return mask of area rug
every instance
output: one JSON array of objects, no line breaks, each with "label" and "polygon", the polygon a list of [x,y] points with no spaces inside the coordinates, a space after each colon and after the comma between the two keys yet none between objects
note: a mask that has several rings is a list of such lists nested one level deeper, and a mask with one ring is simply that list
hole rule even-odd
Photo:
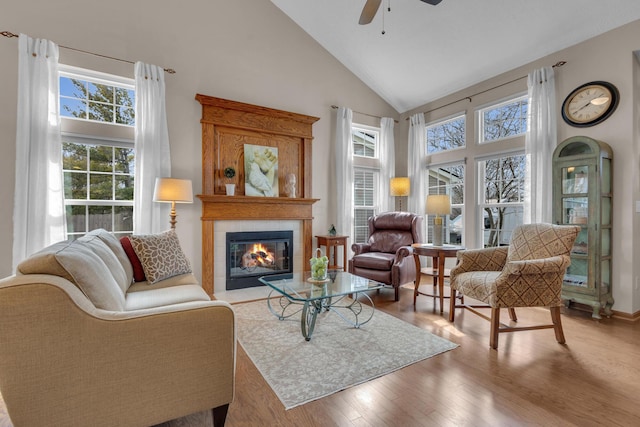
[{"label": "area rug", "polygon": [[[234,305],[237,323],[238,341],[285,407],[289,409],[379,377],[425,359],[456,348],[456,344],[378,310],[374,314],[370,322],[357,329],[348,324],[332,311],[320,313],[311,340],[307,342],[301,334],[299,314],[284,320],[278,320],[267,308],[265,300]],[[372,308],[365,305],[363,315],[365,319]]]}]

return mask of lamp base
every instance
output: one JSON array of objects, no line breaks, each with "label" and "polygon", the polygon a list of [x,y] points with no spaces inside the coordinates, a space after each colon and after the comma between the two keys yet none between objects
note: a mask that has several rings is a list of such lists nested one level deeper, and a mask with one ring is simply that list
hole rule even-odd
[{"label": "lamp base", "polygon": [[443,246],[443,229],[442,224],[434,224],[433,229],[433,245],[436,246]]}]

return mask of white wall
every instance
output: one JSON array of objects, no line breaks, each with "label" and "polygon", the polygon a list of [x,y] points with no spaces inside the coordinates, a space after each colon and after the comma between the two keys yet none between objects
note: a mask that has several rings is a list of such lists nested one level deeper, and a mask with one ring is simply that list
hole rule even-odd
[{"label": "white wall", "polygon": [[[313,197],[321,200],[314,205],[313,234],[324,234],[336,219],[332,174],[335,111],[329,107],[333,104],[376,115],[395,117],[398,113],[355,77],[268,0],[195,0],[187,2],[170,2],[113,0],[107,3],[92,0],[59,2],[25,0],[3,3],[0,18],[0,29],[52,40],[58,44],[134,61],[138,60],[177,70],[175,75],[166,75],[168,120],[172,154],[173,177],[193,179],[195,194],[201,193],[201,106],[193,97],[198,93],[320,117],[313,127]],[[0,217],[6,218],[0,225],[0,278],[11,274],[13,200],[18,56],[16,39],[0,38],[0,145],[2,152],[0,159]],[[193,205],[178,204],[178,234],[197,276],[201,279],[201,204],[197,199]],[[133,65],[60,49],[60,62],[133,78]]]},{"label": "white wall", "polygon": [[[575,135],[585,135],[607,143],[613,148],[613,216],[612,285],[615,302],[612,310],[622,313],[631,314],[640,312],[640,291],[638,287],[640,272],[640,213],[635,213],[635,203],[640,200],[640,122],[640,81],[638,65],[633,52],[640,49],[640,20],[624,26],[579,44],[555,53],[469,88],[402,114],[401,123],[403,127],[399,132],[399,139],[406,140],[408,125],[404,119],[418,112],[425,112],[477,93],[490,90],[485,93],[440,109],[426,115],[427,122],[466,110],[470,112],[482,105],[528,89],[526,78],[493,90],[489,89],[526,75],[533,69],[552,65],[561,60],[568,61],[565,66],[555,69],[558,118],[558,142]],[[567,125],[560,116],[562,102],[573,89],[587,82],[595,80],[604,80],[615,84],[620,92],[620,103],[615,113],[605,122],[589,128],[577,128]],[[472,173],[473,159],[467,160],[467,174]],[[474,137],[467,126],[468,145]],[[475,148],[477,154],[481,154],[483,148]]]}]

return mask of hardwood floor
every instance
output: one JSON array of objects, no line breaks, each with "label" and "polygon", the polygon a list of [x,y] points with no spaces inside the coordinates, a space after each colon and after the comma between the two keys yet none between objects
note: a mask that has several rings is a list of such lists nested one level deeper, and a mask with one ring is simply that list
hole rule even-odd
[{"label": "hardwood floor", "polygon": [[[498,351],[489,349],[489,322],[469,312],[457,311],[453,325],[434,310],[433,298],[420,296],[414,310],[411,290],[401,289],[400,302],[394,302],[392,289],[372,295],[376,308],[459,344],[459,348],[412,365],[382,377],[287,411],[238,344],[235,401],[230,405],[226,426],[518,426],[522,425],[567,426],[640,426],[640,323],[615,319],[591,320],[590,313],[563,309],[562,319],[567,343],[563,345],[556,343],[553,329],[500,334]],[[549,321],[548,309],[517,309],[518,324]],[[449,311],[445,300],[445,317]]]}]

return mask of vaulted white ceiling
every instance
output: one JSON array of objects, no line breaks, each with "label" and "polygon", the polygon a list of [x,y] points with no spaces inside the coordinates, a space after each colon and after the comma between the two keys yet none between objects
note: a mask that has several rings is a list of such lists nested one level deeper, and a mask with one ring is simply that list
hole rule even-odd
[{"label": "vaulted white ceiling", "polygon": [[[366,0],[270,0],[328,51],[400,113],[404,112],[612,29],[640,18],[640,0],[444,0],[436,7],[418,0],[384,0],[372,24],[362,26],[357,23]],[[389,4],[392,11],[386,11]]]}]

